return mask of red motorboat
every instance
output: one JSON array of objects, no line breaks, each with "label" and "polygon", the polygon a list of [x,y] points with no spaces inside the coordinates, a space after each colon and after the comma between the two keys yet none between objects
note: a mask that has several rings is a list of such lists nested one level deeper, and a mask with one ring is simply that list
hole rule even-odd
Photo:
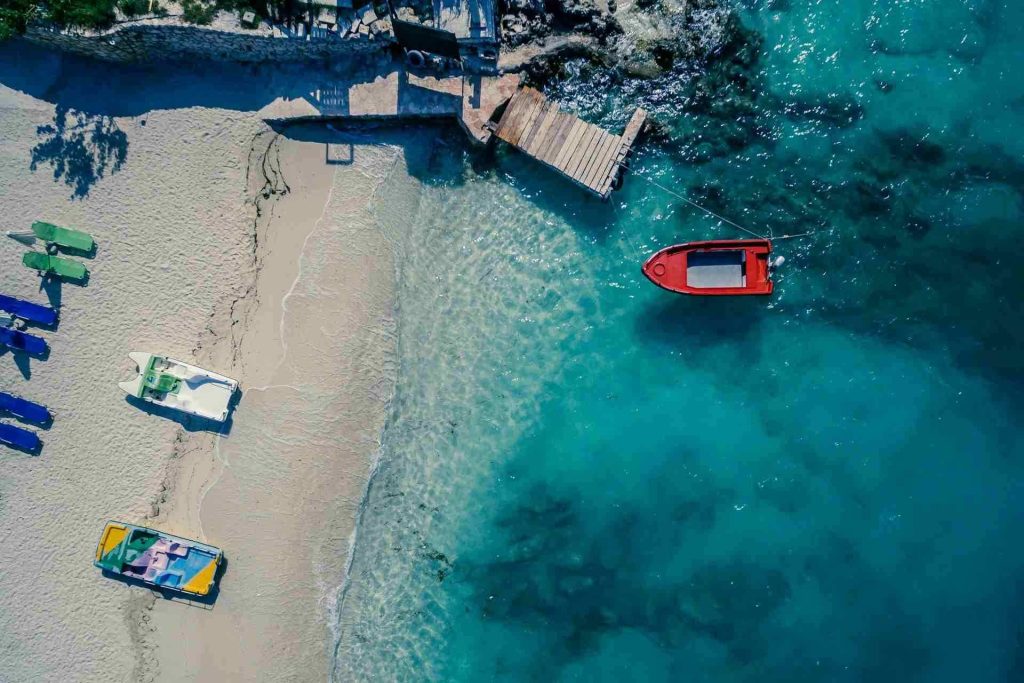
[{"label": "red motorboat", "polygon": [[659,251],[649,258],[642,268],[644,275],[658,286],[674,292],[696,295],[769,295],[773,290],[773,283],[770,279],[770,264],[771,242],[766,239],[750,240],[723,240],[692,242],[668,247]]}]

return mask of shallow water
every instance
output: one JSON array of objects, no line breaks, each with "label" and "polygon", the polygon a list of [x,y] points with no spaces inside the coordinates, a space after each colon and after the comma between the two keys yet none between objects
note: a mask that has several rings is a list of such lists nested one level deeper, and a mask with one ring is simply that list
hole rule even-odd
[{"label": "shallow water", "polygon": [[[341,618],[335,676],[340,680],[960,680],[1003,681],[1022,677],[1019,575],[1024,562],[1020,422],[1021,265],[1002,246],[1021,229],[1024,149],[1016,132],[1022,122],[1022,5],[1001,2],[748,2],[740,11],[750,42],[725,54],[703,77],[684,65],[654,85],[610,78],[597,88],[574,76],[554,90],[593,118],[620,124],[641,100],[667,128],[643,147],[623,190],[607,205],[590,200],[511,152],[492,161],[469,157],[458,145],[439,148],[414,221],[379,210],[400,246],[400,375],[379,471],[371,487]],[[772,300],[707,300],[673,297],[642,280],[638,263],[659,246],[691,239],[740,236],[642,180],[650,177],[761,233],[815,235],[776,243],[785,260]]]}]

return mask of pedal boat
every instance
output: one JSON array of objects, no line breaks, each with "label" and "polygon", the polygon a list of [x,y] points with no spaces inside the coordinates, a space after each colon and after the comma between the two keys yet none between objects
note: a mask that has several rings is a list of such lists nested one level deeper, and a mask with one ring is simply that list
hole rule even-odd
[{"label": "pedal boat", "polygon": [[35,270],[42,275],[54,276],[70,280],[79,281],[84,280],[88,274],[87,268],[83,265],[70,259],[39,252],[32,251],[24,253],[22,261],[25,267]]},{"label": "pedal boat", "polygon": [[771,242],[766,239],[751,240],[721,240],[693,242],[671,246],[659,251],[649,258],[642,266],[642,273],[656,285],[673,292],[694,295],[767,295],[773,291],[773,283],[770,278],[769,256],[771,252]]},{"label": "pedal boat", "polygon": [[48,425],[52,419],[52,415],[46,407],[18,396],[4,392],[0,392],[0,413],[7,413],[14,416],[20,420],[41,425]]},{"label": "pedal boat", "polygon": [[34,432],[10,424],[0,423],[0,444],[25,451],[31,453],[35,453],[39,451],[41,447],[41,441],[38,436]]},{"label": "pedal boat", "polygon": [[5,311],[11,315],[26,321],[45,326],[52,326],[56,324],[58,316],[57,311],[50,307],[15,298],[7,295],[0,294],[0,310]]},{"label": "pedal boat", "polygon": [[96,245],[91,235],[82,231],[62,227],[42,221],[36,221],[32,223],[31,229],[34,235],[48,244],[52,244],[82,252],[91,252]]},{"label": "pedal boat", "polygon": [[119,383],[119,387],[131,396],[156,404],[212,420],[223,422],[228,416],[230,402],[237,387],[237,381],[229,378],[174,359],[143,352],[133,352],[128,355],[137,365],[138,376],[133,380]]},{"label": "pedal boat", "polygon": [[46,342],[43,338],[14,329],[2,327],[0,327],[0,348],[7,348],[17,352],[23,352],[35,356],[44,356],[48,349]]},{"label": "pedal boat", "polygon": [[111,521],[106,524],[97,547],[94,565],[102,570],[158,587],[197,596],[207,596],[215,585],[217,571],[223,559],[223,553],[219,548],[140,526]]}]

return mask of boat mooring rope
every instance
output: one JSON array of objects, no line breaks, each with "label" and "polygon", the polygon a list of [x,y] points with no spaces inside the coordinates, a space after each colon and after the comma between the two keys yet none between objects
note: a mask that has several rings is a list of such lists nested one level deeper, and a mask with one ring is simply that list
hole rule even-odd
[{"label": "boat mooring rope", "polygon": [[704,207],[684,196],[668,188],[645,176],[640,176],[645,180],[652,185],[676,197],[713,217],[730,225],[759,239],[771,239],[775,241],[803,237],[815,234],[814,231],[791,235],[784,235],[780,237],[775,237],[769,233],[767,236],[759,234]]}]

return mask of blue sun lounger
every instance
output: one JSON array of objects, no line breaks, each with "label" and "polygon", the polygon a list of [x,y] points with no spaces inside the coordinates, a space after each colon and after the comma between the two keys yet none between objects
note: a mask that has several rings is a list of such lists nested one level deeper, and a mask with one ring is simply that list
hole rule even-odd
[{"label": "blue sun lounger", "polygon": [[0,392],[0,410],[8,413],[24,421],[35,423],[41,425],[48,424],[52,417],[48,409],[41,405],[14,395],[3,392]]},{"label": "blue sun lounger", "polygon": [[24,320],[46,326],[53,326],[57,320],[57,311],[50,307],[41,305],[0,294],[0,309],[8,313]]},{"label": "blue sun lounger", "polygon": [[31,452],[37,451],[40,447],[41,443],[39,437],[33,432],[17,427],[11,425],[0,423],[0,443],[9,446]]},{"label": "blue sun lounger", "polygon": [[45,355],[47,348],[47,344],[42,338],[16,330],[4,328],[0,328],[0,346],[4,346],[15,351],[23,351],[31,355]]}]

